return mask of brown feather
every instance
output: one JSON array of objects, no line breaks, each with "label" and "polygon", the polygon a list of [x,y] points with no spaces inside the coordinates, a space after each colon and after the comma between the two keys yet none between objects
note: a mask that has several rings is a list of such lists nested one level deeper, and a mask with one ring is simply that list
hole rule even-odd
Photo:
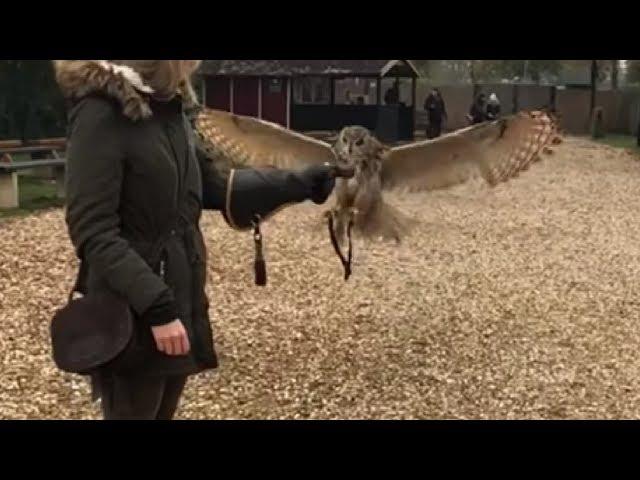
[{"label": "brown feather", "polygon": [[544,112],[519,113],[496,121],[466,128],[433,140],[419,142],[391,149],[386,156],[382,168],[383,188],[405,188],[409,190],[429,190],[445,188],[462,183],[479,174],[492,186],[515,176],[539,158],[539,154],[544,147],[551,142],[556,133],[555,120]]},{"label": "brown feather", "polygon": [[270,122],[251,117],[241,116],[218,110],[204,109],[198,115],[195,123],[197,131],[209,153],[218,158],[222,157],[234,165],[241,166],[288,168],[300,168],[314,164],[335,163],[335,157],[329,144],[292,131]]}]

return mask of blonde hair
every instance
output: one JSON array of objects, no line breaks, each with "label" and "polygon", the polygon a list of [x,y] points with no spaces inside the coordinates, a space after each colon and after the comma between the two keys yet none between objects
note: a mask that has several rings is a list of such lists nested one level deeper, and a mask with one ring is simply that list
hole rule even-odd
[{"label": "blonde hair", "polygon": [[190,77],[200,65],[201,60],[122,60],[117,63],[128,66],[134,69],[142,78],[145,83],[154,90],[154,96],[163,99],[171,99],[185,84],[190,86]]}]

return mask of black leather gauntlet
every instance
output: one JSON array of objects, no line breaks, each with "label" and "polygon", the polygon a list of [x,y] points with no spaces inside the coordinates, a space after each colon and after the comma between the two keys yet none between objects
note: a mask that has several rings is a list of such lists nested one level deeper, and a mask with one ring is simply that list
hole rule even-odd
[{"label": "black leather gauntlet", "polygon": [[280,208],[290,204],[311,200],[319,204],[324,203],[333,189],[335,182],[332,173],[332,167],[320,165],[310,167],[299,171],[272,169],[239,169],[231,171],[227,186],[225,207],[223,211],[226,219],[234,227],[240,229],[246,229],[251,227],[256,215],[261,219],[267,218]]}]

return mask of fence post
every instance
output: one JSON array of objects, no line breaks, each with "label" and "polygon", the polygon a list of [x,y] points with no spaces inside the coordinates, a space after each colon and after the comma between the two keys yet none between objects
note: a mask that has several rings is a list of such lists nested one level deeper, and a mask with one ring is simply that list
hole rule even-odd
[{"label": "fence post", "polygon": [[2,171],[0,174],[0,208],[7,208],[5,209],[16,208],[19,206],[18,185],[18,176],[17,172],[6,172]]},{"label": "fence post", "polygon": [[66,196],[66,186],[65,182],[66,178],[66,165],[62,165],[54,167],[55,180],[56,186],[56,195],[58,199],[64,199]]},{"label": "fence post", "polygon": [[595,107],[592,114],[591,123],[591,137],[594,139],[602,138],[604,135],[604,130],[603,107]]},{"label": "fence post", "polygon": [[637,123],[637,146],[640,147],[640,102],[638,102],[638,106]]},{"label": "fence post", "polygon": [[598,69],[597,60],[591,60],[591,90],[590,111],[590,115],[592,114],[596,106],[597,84],[598,73]]}]

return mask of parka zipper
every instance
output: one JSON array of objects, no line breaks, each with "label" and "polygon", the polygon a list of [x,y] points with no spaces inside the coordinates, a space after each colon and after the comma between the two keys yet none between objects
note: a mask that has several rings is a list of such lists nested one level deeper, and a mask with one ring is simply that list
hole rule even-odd
[{"label": "parka zipper", "polygon": [[172,129],[171,123],[165,122],[163,126],[168,139],[176,169],[177,183],[176,194],[174,200],[174,206],[176,210],[176,214],[180,215],[179,214],[179,205],[180,199],[182,195],[182,174],[178,157],[172,139],[171,131]]},{"label": "parka zipper", "polygon": [[[181,213],[180,209],[183,196],[184,185],[183,172],[181,171],[179,159],[173,140],[172,133],[174,126],[169,122],[165,122],[163,125],[165,133],[167,136],[173,156],[174,163],[176,168],[177,184],[177,190],[174,204],[176,216],[174,220],[174,224],[172,224],[170,234],[174,236],[181,217]],[[185,136],[184,140],[186,145],[185,168],[184,176],[188,172],[189,152],[189,144],[188,133],[184,124],[184,122],[181,122],[182,131]],[[162,258],[160,262],[160,274],[161,278],[166,279],[166,259]],[[163,248],[162,256],[166,255],[166,252]]]},{"label": "parka zipper", "polygon": [[163,258],[160,262],[160,271],[159,273],[161,278],[164,280],[166,279],[165,276],[165,263],[166,263],[164,259]]}]

